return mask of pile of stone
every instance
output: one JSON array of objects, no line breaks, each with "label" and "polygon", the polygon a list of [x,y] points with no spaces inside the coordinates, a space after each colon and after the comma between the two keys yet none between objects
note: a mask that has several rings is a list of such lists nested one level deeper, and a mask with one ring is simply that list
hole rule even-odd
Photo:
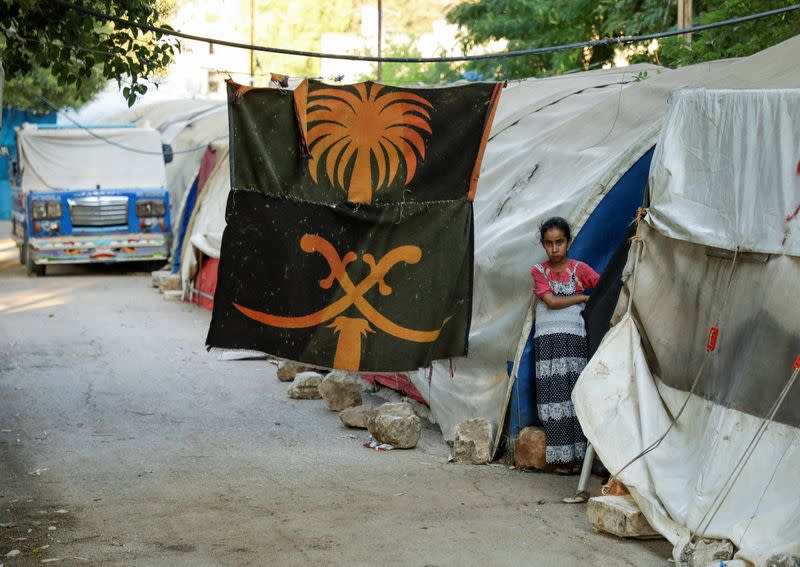
[{"label": "pile of stone", "polygon": [[170,269],[163,269],[151,272],[151,281],[152,287],[157,288],[164,296],[164,300],[179,301],[182,297],[182,284],[180,274],[173,274]]}]

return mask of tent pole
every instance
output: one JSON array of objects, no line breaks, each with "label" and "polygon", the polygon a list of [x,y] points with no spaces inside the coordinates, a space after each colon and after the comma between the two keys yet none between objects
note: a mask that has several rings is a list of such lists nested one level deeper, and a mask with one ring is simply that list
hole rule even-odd
[{"label": "tent pole", "polygon": [[587,501],[589,497],[588,486],[588,482],[595,456],[595,451],[593,446],[588,442],[583,462],[575,497],[567,497],[562,500],[566,503],[582,503]]}]

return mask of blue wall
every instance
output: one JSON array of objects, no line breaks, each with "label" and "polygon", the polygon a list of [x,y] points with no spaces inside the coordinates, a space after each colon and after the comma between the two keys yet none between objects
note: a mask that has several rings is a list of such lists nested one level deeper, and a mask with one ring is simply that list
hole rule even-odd
[{"label": "blue wall", "polygon": [[[583,261],[602,274],[615,252],[622,242],[629,225],[635,217],[638,209],[642,205],[645,193],[653,149],[650,149],[629,169],[607,194],[593,212],[574,240],[569,253],[570,257]],[[517,437],[521,428],[538,423],[535,396],[535,364],[533,334],[532,330],[523,352],[517,378],[513,387],[509,410],[509,434],[512,439]]]},{"label": "blue wall", "polygon": [[44,115],[5,106],[2,110],[2,128],[0,135],[0,220],[10,220],[12,203],[9,176],[9,161],[16,158],[16,144],[14,130],[24,122],[54,124],[56,120],[56,114],[52,113]]}]

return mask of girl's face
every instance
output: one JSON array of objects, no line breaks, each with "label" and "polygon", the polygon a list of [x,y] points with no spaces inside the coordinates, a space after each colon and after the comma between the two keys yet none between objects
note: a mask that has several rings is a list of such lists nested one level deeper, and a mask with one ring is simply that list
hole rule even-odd
[{"label": "girl's face", "polygon": [[541,242],[547,254],[550,264],[554,264],[558,265],[566,259],[570,242],[566,237],[562,229],[556,228],[551,228],[546,231]]}]

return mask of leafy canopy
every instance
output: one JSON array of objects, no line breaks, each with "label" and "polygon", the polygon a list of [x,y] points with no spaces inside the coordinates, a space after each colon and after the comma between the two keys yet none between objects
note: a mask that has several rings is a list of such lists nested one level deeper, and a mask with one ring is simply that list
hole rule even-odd
[{"label": "leafy canopy", "polygon": [[[674,28],[677,17],[677,0],[535,0],[476,0],[457,5],[446,14],[449,21],[460,26],[460,38],[465,47],[470,48],[495,40],[507,40],[509,50],[515,50],[581,42],[593,39],[652,33]],[[661,40],[659,48],[652,52],[643,51],[632,59],[649,61],[670,67],[715,59],[749,55],[800,33],[800,13],[792,12],[780,16],[694,34],[690,46],[680,37]],[[615,54],[612,46],[599,46],[592,49],[575,49],[555,53],[470,63],[470,67],[489,77],[507,79],[563,73],[569,71],[595,68],[613,61]],[[787,5],[781,0],[694,0],[694,24],[704,24],[778,8]]]},{"label": "leafy canopy", "polygon": [[[74,105],[86,100],[103,87],[105,79],[114,79],[121,85],[126,82],[122,92],[129,105],[146,92],[148,79],[163,71],[173,61],[174,53],[181,47],[175,39],[155,33],[105,22],[44,0],[0,0],[0,52],[7,80],[6,93],[8,100],[27,108],[42,110],[46,108],[30,94],[35,93],[58,99],[61,104]],[[150,25],[172,29],[161,22],[163,11],[170,5],[163,0],[82,0],[81,5],[111,15]]]}]

